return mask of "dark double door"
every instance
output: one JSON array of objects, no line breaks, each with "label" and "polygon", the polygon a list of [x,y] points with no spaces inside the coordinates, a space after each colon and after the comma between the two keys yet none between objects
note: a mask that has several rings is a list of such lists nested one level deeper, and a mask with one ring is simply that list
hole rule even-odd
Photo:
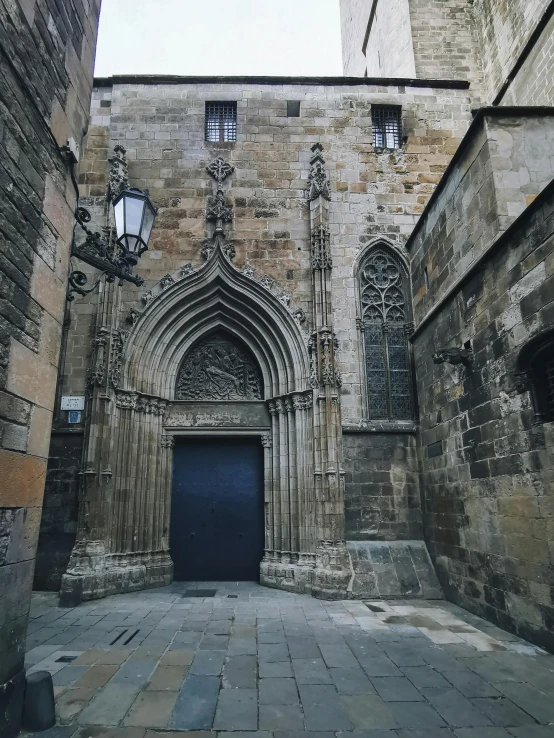
[{"label": "dark double door", "polygon": [[174,578],[178,581],[257,581],[264,547],[263,484],[263,454],[259,438],[237,439],[216,438],[212,440],[190,439],[177,440],[174,450],[174,458],[170,540],[170,550],[175,569]]}]

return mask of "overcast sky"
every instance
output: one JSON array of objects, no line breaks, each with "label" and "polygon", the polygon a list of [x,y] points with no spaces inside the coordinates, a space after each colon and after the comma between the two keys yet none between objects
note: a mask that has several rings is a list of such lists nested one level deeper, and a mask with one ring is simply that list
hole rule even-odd
[{"label": "overcast sky", "polygon": [[101,77],[117,74],[234,75],[342,75],[340,36],[339,0],[103,0],[100,23],[95,75]]}]

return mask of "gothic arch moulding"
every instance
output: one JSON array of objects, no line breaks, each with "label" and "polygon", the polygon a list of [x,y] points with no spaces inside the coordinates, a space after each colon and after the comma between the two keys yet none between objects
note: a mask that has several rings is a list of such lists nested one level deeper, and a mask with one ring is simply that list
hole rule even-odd
[{"label": "gothic arch moulding", "polygon": [[171,284],[149,305],[132,331],[125,349],[122,372],[122,389],[172,399],[182,359],[196,343],[211,332],[224,331],[230,339],[245,346],[260,367],[264,395],[263,399],[300,391],[307,387],[308,361],[304,337],[289,311],[276,296],[259,283],[238,271],[219,249],[200,270],[190,273],[186,278]]}]

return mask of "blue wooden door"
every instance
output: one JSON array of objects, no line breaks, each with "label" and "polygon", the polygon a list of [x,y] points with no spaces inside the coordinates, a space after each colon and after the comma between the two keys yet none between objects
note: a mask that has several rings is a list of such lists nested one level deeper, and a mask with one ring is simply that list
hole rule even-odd
[{"label": "blue wooden door", "polygon": [[212,440],[189,439],[178,440],[174,449],[174,460],[170,539],[170,549],[175,569],[174,578],[179,581],[259,581],[259,567],[264,547],[263,490],[263,454],[259,439],[233,439],[219,438]]}]

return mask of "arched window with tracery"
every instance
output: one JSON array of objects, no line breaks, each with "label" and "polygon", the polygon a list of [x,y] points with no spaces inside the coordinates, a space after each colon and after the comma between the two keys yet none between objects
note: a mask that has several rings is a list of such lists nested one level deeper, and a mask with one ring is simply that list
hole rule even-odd
[{"label": "arched window with tracery", "polygon": [[533,423],[537,425],[543,423],[554,421],[554,331],[550,330],[543,333],[533,339],[522,348],[518,357],[514,378],[517,391],[530,391],[534,414]]},{"label": "arched window with tracery", "polygon": [[408,337],[413,327],[409,288],[408,273],[401,259],[387,246],[381,244],[372,248],[362,261],[359,272],[359,287],[361,310],[361,327],[364,338],[364,355],[369,419],[393,420],[414,420],[414,406],[411,358]]}]

